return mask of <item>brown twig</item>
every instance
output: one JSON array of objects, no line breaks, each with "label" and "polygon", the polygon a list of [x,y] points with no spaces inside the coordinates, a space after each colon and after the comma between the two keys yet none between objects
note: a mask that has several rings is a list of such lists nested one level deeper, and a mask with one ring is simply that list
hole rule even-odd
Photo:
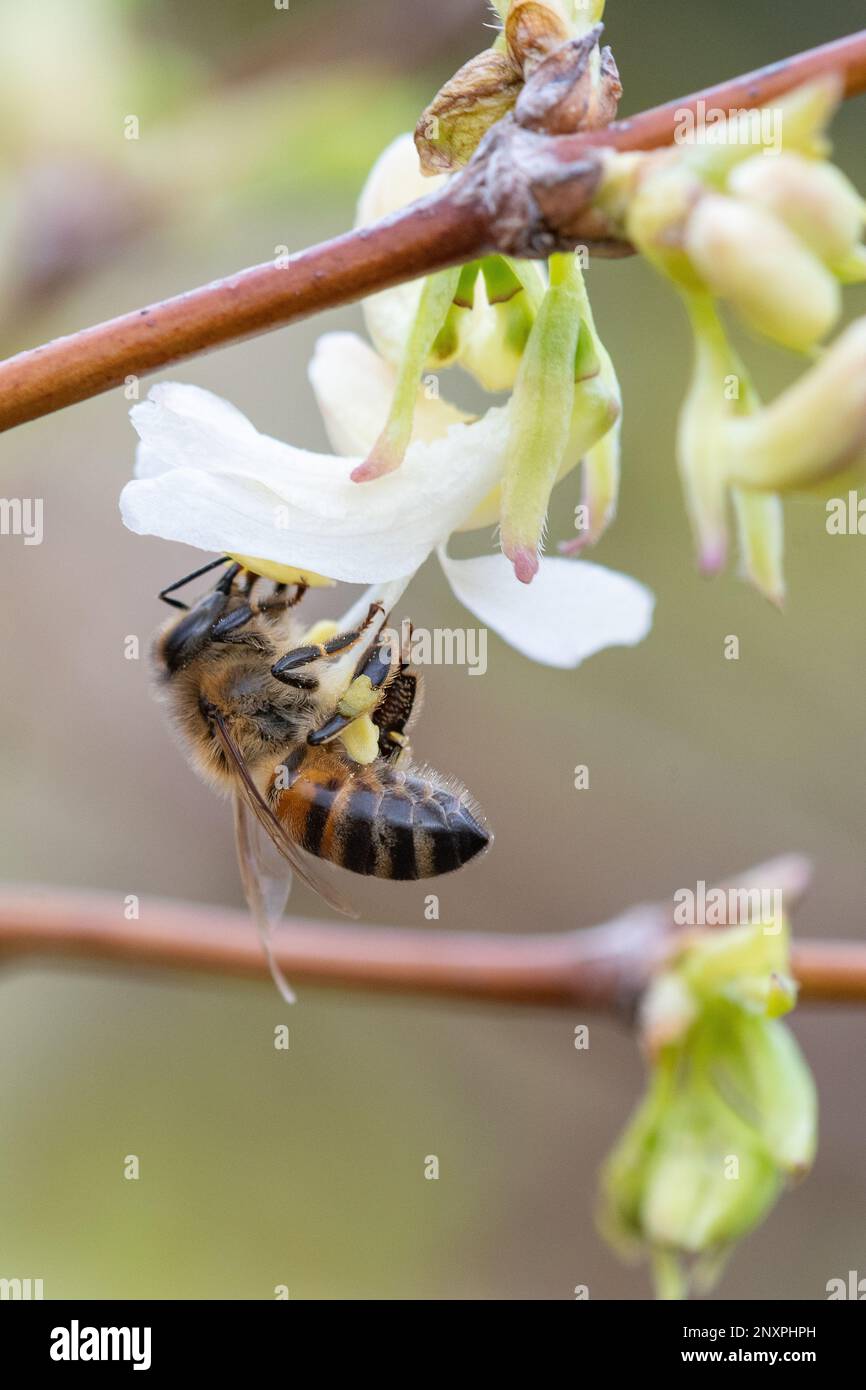
[{"label": "brown twig", "polygon": [[765,106],[803,83],[833,74],[842,79],[844,96],[848,98],[861,94],[866,88],[866,29],[865,29],[692,94],[647,110],[634,117],[613,122],[604,129],[581,135],[560,137],[563,149],[605,144],[624,150],[658,148],[673,141],[678,120],[684,111],[695,111],[700,103],[726,112],[733,109]]},{"label": "brown twig", "polygon": [[[283,265],[269,262],[17,355],[0,364],[0,432],[121,385],[130,376],[141,377],[202,352],[286,325],[309,314],[356,300],[376,290],[494,250],[541,256],[560,246],[589,242],[601,254],[629,248],[598,242],[599,226],[588,210],[599,169],[591,151],[603,145],[624,149],[650,149],[672,140],[677,115],[696,108],[699,101],[724,109],[767,103],[808,79],[830,73],[841,75],[847,97],[866,91],[866,34],[865,30],[598,130],[581,135],[531,136],[509,121],[496,128],[462,176],[451,180],[440,195],[422,200],[371,228],[352,232],[302,252]],[[507,187],[496,187],[491,156],[495,157],[497,175],[505,167],[513,172]]]},{"label": "brown twig", "polygon": [[[643,905],[602,926],[554,933],[515,935],[443,932],[437,928],[399,929],[289,921],[275,939],[275,952],[283,970],[295,982],[423,994],[487,1001],[631,1012],[635,1001],[674,940],[670,905]],[[8,887],[0,893],[0,963],[17,966],[39,960],[73,960],[110,967],[164,969],[263,979],[268,971],[255,931],[247,915],[223,909],[142,898],[137,920],[127,921],[120,895]],[[866,942],[805,942],[794,948],[794,968],[805,1002],[866,1002]],[[763,883],[783,888],[790,904],[802,891],[807,877],[802,860],[790,856],[738,877],[739,888]]]}]

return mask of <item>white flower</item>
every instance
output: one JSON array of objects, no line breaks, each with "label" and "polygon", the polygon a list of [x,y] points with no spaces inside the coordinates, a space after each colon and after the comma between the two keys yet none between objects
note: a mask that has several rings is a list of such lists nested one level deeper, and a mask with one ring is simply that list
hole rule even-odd
[{"label": "white flower", "polygon": [[570,667],[609,645],[636,645],[650,629],[654,597],[639,582],[587,562],[547,557],[533,586],[520,585],[501,554],[453,561],[444,549],[453,531],[478,525],[479,506],[501,480],[508,434],[508,405],[491,409],[479,420],[469,420],[447,403],[419,396],[413,438],[401,469],[360,487],[350,481],[351,471],[375,437],[393,390],[393,370],[354,334],[329,334],[320,340],[311,368],[312,383],[339,455],[313,454],[260,434],[245,416],[224,400],[195,386],[160,384],[130,414],[141,439],[135,479],[122,490],[121,511],[126,526],[141,534],[153,534],[213,551],[254,557],[354,583],[379,583],[412,575],[435,548],[456,596],[484,622],[527,656],[551,666]]},{"label": "white flower", "polygon": [[[454,561],[445,550],[452,532],[493,526],[499,521],[501,485],[514,425],[514,400],[474,418],[419,386],[413,402],[411,384],[403,405],[409,443],[400,465],[359,485],[350,475],[371,453],[389,414],[424,283],[419,280],[372,295],[363,305],[375,351],[352,333],[327,334],[318,343],[309,374],[335,454],[314,454],[263,435],[233,406],[199,387],[160,384],[130,414],[140,438],[135,477],[120,496],[123,520],[133,530],[236,556],[274,578],[284,569],[345,582],[388,586],[395,596],[435,549],[456,595],[485,623],[531,659],[569,668],[606,646],[637,644],[649,630],[654,599],[640,583],[586,562],[547,558],[531,588],[519,584],[501,554]],[[520,361],[506,315],[535,312],[545,293],[545,278],[533,263],[511,263],[500,272],[526,291],[502,304],[490,304],[480,275],[472,310],[460,314],[452,357],[497,389],[512,383]],[[441,180],[421,177],[411,136],[402,136],[388,146],[371,171],[359,201],[358,224],[375,221],[434,188]],[[578,419],[560,473],[576,465],[585,447]]]}]

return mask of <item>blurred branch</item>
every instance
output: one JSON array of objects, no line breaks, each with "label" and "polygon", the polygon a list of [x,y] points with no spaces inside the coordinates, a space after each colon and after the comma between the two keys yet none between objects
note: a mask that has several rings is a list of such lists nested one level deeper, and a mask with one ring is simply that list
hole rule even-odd
[{"label": "blurred branch", "polygon": [[285,265],[269,262],[31,350],[0,363],[0,431],[122,385],[128,376],[143,376],[204,351],[283,326],[306,315],[352,301],[383,288],[492,251],[535,257],[584,243],[598,254],[629,254],[628,244],[609,242],[590,205],[600,170],[599,146],[628,150],[655,148],[672,140],[677,118],[701,102],[722,108],[765,104],[805,81],[831,72],[841,77],[846,97],[866,90],[866,30],[584,135],[536,135],[507,120],[493,128],[468,166],[438,192],[371,227],[356,230],[291,257]]},{"label": "blurred branch", "polygon": [[[603,926],[553,933],[512,935],[336,925],[288,920],[274,942],[276,958],[291,981],[481,1000],[631,1013],[648,980],[677,941],[670,904],[640,905]],[[108,967],[164,969],[252,978],[267,978],[267,966],[252,922],[243,912],[142,898],[137,920],[126,920],[120,895],[25,888],[0,890],[0,964],[20,965],[39,960],[75,960]],[[866,942],[804,942],[793,947],[794,970],[806,1002],[866,1002]],[[736,877],[738,890],[771,885],[782,890],[789,909],[807,888],[810,870],[806,860],[788,855]]]}]

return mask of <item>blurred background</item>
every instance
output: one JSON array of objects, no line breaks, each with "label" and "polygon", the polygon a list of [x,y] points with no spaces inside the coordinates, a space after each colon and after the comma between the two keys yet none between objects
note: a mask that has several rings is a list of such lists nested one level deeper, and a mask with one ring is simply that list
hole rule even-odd
[{"label": "blurred background", "polygon": [[[7,968],[0,982],[0,1276],[42,1278],[49,1297],[270,1298],[279,1283],[298,1299],[567,1299],[584,1283],[593,1298],[647,1298],[647,1271],[622,1266],[594,1230],[596,1170],[642,1090],[642,1064],[628,1031],[584,1014],[380,997],[305,988],[289,1018],[273,986],[40,968]],[[864,931],[863,539],[827,536],[821,501],[786,504],[789,599],[783,617],[732,575],[708,583],[697,576],[673,463],[674,423],[689,371],[689,336],[675,297],[639,261],[593,263],[588,278],[598,324],[619,369],[625,400],[622,513],[593,558],[639,577],[658,593],[656,629],[641,648],[606,652],[571,674],[535,667],[491,636],[486,680],[452,667],[429,669],[426,712],[414,740],[420,756],[464,780],[491,814],[497,844],[481,864],[439,884],[441,928],[541,931],[587,924],[794,848],[814,857],[816,886],[794,922],[798,935],[860,937]],[[27,7],[0,0],[5,73],[0,89],[0,351],[5,355],[346,229],[368,166],[460,63],[490,41],[482,0],[293,0],[285,11],[267,0],[49,0]],[[18,429],[0,440],[4,496],[44,498],[44,544],[0,541],[3,692],[0,872],[4,880],[115,891],[120,919],[128,893],[240,905],[229,811],[186,768],[151,697],[146,659],[125,660],[124,638],[137,634],[144,654],[163,612],[156,591],[202,561],[199,553],[123,531],[116,498],[133,465],[134,437],[121,390]],[[717,1296],[823,1298],[827,1279],[866,1269],[863,1012],[800,1009],[793,1025],[817,1077],[823,1111],[817,1168],[734,1256]],[[624,84],[623,115],[842,34],[863,24],[862,0],[610,3],[606,23]],[[198,359],[167,375],[225,393],[263,430],[315,449],[327,446],[305,374],[313,343],[324,329],[361,326],[355,307]],[[423,918],[423,885],[363,885],[365,920],[438,930]],[[465,622],[436,565],[428,565],[405,601],[416,624],[433,628]],[[847,103],[834,128],[837,162],[866,189],[866,101]],[[748,346],[759,385],[770,395],[799,369],[780,352]],[[574,488],[558,493],[550,535],[570,535]],[[328,912],[299,887],[291,905],[306,916]],[[275,1052],[273,1028],[289,1021],[291,1050]],[[590,1050],[574,1050],[574,1027],[590,1022]],[[590,791],[573,790],[574,766],[590,766]],[[740,636],[740,661],[723,660],[725,635]],[[140,1181],[123,1179],[125,1155],[139,1155]],[[850,315],[866,312],[864,289],[848,292]],[[440,1181],[423,1178],[427,1154],[440,1157]],[[139,139],[124,138],[128,116],[138,116]]]}]

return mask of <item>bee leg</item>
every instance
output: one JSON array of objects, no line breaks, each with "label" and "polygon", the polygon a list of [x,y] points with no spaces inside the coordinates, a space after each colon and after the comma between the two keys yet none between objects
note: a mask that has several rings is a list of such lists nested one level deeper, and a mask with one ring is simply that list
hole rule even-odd
[{"label": "bee leg", "polygon": [[[211,633],[211,639],[215,641],[231,640],[230,635],[243,627],[259,614],[282,611],[295,605],[300,599],[307,586],[297,585],[299,592],[287,598],[282,595],[287,586],[277,584],[274,594],[259,604],[254,604],[251,599],[252,591],[259,576],[248,573],[244,587],[248,601],[214,623]],[[231,574],[230,570],[217,588],[221,589]]]},{"label": "bee leg", "polygon": [[271,674],[277,679],[289,684],[294,684],[286,677],[301,667],[320,659],[330,659],[342,656],[360,641],[382,609],[381,604],[375,603],[370,606],[368,614],[363,624],[355,630],[338,634],[321,643],[306,644],[293,649],[283,655],[271,668]]},{"label": "bee leg", "polygon": [[372,713],[379,705],[385,692],[400,672],[401,659],[399,651],[392,651],[389,643],[377,641],[373,649],[362,658],[356,669],[356,674],[338,705],[337,710],[322,726],[308,734],[307,742],[314,746],[327,742],[340,734],[351,723],[363,715]]},{"label": "bee leg", "polygon": [[210,633],[211,640],[218,641],[228,640],[230,635],[250,622],[253,616],[253,610],[248,603],[219,618],[214,624]]},{"label": "bee leg", "polygon": [[407,664],[401,662],[401,668],[389,685],[372,716],[373,723],[379,728],[379,742],[380,754],[395,765],[400,765],[409,761],[411,750],[406,731],[411,723],[420,692],[420,675]]}]

